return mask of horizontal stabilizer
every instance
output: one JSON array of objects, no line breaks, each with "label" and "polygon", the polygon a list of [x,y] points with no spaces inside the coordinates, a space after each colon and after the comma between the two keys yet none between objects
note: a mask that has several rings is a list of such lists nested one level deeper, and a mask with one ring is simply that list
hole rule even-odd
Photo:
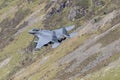
[{"label": "horizontal stabilizer", "polygon": [[38,41],[34,41],[34,43],[38,43]]},{"label": "horizontal stabilizer", "polygon": [[59,46],[61,44],[59,43],[54,43],[53,45],[52,43],[52,48],[55,48]]},{"label": "horizontal stabilizer", "polygon": [[70,26],[64,28],[68,31],[69,31],[75,28],[75,25]]},{"label": "horizontal stabilizer", "polygon": [[78,33],[74,32],[70,34],[70,38],[75,37],[73,36],[77,36],[77,34]]}]

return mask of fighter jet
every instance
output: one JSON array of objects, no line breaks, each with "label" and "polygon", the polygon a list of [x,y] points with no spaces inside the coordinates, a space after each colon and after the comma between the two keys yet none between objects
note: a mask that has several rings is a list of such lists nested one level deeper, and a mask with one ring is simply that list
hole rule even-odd
[{"label": "fighter jet", "polygon": [[52,45],[52,48],[55,48],[59,46],[62,41],[68,38],[70,38],[76,35],[76,33],[73,33],[69,34],[68,31],[70,31],[76,27],[73,25],[72,26],[64,27],[59,29],[53,30],[41,30],[37,28],[35,28],[29,31],[29,33],[35,36],[38,40],[33,42],[37,43],[36,44],[35,50],[36,49],[37,50],[42,48],[42,47],[47,45],[50,44]]}]

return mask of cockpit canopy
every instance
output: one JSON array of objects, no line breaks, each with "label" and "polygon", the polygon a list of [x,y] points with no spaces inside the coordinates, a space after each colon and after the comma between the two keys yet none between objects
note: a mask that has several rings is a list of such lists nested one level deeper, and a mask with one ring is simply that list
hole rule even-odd
[{"label": "cockpit canopy", "polygon": [[34,34],[39,31],[41,30],[39,28],[35,28],[29,31],[30,34]]},{"label": "cockpit canopy", "polygon": [[39,31],[41,29],[37,28],[34,28],[33,31]]}]

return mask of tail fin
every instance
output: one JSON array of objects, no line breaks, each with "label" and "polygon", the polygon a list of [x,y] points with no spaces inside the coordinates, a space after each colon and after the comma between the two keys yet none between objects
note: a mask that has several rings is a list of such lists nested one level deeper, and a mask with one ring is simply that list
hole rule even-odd
[{"label": "tail fin", "polygon": [[64,28],[68,31],[69,31],[75,28],[75,25],[70,26]]},{"label": "tail fin", "polygon": [[66,29],[64,27],[62,32],[67,38],[69,35]]},{"label": "tail fin", "polygon": [[70,34],[70,38],[75,37],[73,36],[77,36],[77,34],[78,33],[74,32]]}]

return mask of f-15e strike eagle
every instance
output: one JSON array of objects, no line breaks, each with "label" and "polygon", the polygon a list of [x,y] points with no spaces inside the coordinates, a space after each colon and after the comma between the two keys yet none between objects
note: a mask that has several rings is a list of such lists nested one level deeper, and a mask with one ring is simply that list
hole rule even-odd
[{"label": "f-15e strike eagle", "polygon": [[73,25],[72,26],[64,27],[59,29],[53,30],[41,30],[37,28],[35,28],[29,31],[29,33],[35,35],[33,36],[37,37],[38,41],[35,41],[36,45],[35,49],[38,49],[36,50],[41,49],[42,46],[47,46],[45,45],[51,44],[53,49],[54,48],[55,48],[59,46],[61,42],[67,38],[70,38],[76,35],[76,33],[73,33],[69,34],[68,31],[70,31],[76,27]]}]

